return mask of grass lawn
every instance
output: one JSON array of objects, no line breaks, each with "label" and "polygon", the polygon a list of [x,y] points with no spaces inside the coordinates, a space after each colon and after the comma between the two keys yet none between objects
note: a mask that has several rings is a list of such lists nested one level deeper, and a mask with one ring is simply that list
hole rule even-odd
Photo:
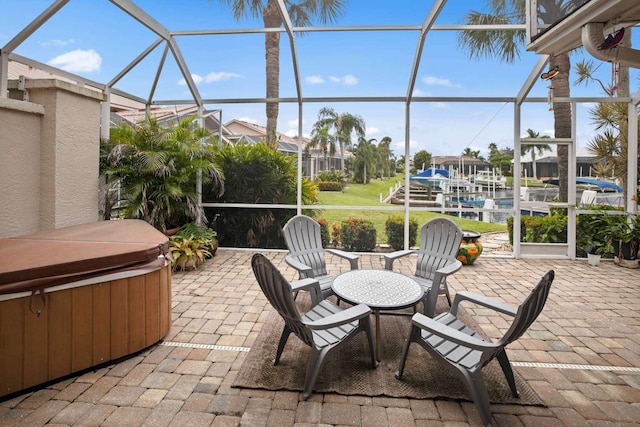
[{"label": "grass lawn", "polygon": [[[342,192],[320,192],[319,199],[321,206],[371,206],[398,207],[393,211],[382,210],[348,209],[323,209],[316,219],[326,219],[330,226],[335,223],[339,224],[344,220],[350,217],[364,218],[373,222],[376,229],[378,243],[386,243],[385,222],[389,216],[404,216],[403,205],[392,205],[385,203],[380,203],[380,194],[388,195],[390,187],[395,186],[396,181],[401,181],[402,177],[398,176],[393,178],[381,180],[375,180],[366,185],[350,183],[348,187]],[[455,222],[463,229],[473,230],[482,233],[497,231],[506,231],[506,225],[486,223],[479,221],[459,218],[452,216],[446,216]],[[442,214],[434,212],[412,211],[409,216],[416,220],[420,226],[429,220]]]}]

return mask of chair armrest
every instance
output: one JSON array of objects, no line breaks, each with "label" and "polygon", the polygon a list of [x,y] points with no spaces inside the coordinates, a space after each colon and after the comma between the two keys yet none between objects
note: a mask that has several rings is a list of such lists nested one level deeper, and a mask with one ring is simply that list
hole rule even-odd
[{"label": "chair armrest", "polygon": [[457,330],[424,315],[420,313],[415,313],[412,318],[412,324],[422,329],[440,337],[446,340],[475,350],[484,351],[496,347],[496,344],[491,342],[478,339]]},{"label": "chair armrest", "polygon": [[290,266],[297,270],[300,274],[305,273],[309,273],[313,272],[311,267],[304,264],[291,256],[286,256],[285,258],[285,262]]},{"label": "chair armrest", "polygon": [[393,262],[397,259],[406,256],[415,252],[415,250],[400,250],[398,251],[393,252],[385,254],[384,253],[385,265],[385,269],[388,270],[393,270]]},{"label": "chair armrest", "polygon": [[449,264],[448,264],[441,268],[436,271],[436,274],[440,274],[446,276],[447,276],[456,272],[461,268],[462,268],[462,264],[459,260],[454,260],[456,261]]},{"label": "chair armrest", "polygon": [[372,310],[365,304],[360,304],[355,306],[354,306],[347,309],[318,320],[304,322],[306,326],[313,330],[322,330],[344,325],[369,316]]},{"label": "chair armrest", "polygon": [[359,268],[358,267],[359,256],[353,253],[340,250],[336,249],[325,249],[326,252],[333,254],[349,261],[350,263],[351,270],[355,270]]},{"label": "chair armrest", "polygon": [[306,278],[291,282],[290,284],[292,292],[297,292],[302,290],[309,291],[311,298],[313,307],[319,303],[319,302],[323,300],[321,288],[318,280],[314,278]]},{"label": "chair armrest", "polygon": [[463,301],[469,301],[476,304],[510,316],[515,316],[517,312],[517,308],[477,293],[466,291],[459,291],[455,297],[450,312],[451,314],[456,315],[459,303]]}]

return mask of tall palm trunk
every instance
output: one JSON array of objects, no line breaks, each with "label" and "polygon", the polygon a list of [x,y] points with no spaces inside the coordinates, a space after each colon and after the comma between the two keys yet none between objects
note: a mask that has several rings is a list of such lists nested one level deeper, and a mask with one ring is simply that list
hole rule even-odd
[{"label": "tall palm trunk", "polygon": [[[280,33],[276,32],[267,32],[265,36],[266,82],[266,98],[279,98],[279,57]],[[279,106],[278,102],[266,102],[266,114],[267,118],[266,127],[266,144],[275,150],[277,147],[277,139],[276,135],[279,110]],[[266,28],[280,28],[282,21],[275,0],[269,0],[267,6],[264,10],[263,15],[263,21]]]},{"label": "tall palm trunk", "polygon": [[[570,70],[570,61],[568,52],[551,57],[550,62],[550,69],[559,66],[559,75],[553,80],[554,92],[554,98],[568,98],[570,95],[569,76]],[[555,138],[571,138],[571,104],[568,102],[555,102],[555,99],[553,104],[554,120]],[[568,202],[568,147],[565,145],[557,145],[557,152],[558,171],[559,185],[559,198],[561,202]]]},{"label": "tall palm trunk", "polygon": [[531,152],[532,164],[533,179],[537,181],[538,177],[537,176],[537,170],[535,154],[535,146]]}]

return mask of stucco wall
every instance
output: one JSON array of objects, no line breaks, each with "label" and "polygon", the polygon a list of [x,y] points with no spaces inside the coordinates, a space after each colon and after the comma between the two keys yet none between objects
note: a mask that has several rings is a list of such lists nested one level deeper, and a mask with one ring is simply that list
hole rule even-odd
[{"label": "stucco wall", "polygon": [[40,191],[40,135],[41,121],[45,110],[43,106],[31,103],[18,101],[10,99],[0,98],[0,180],[2,187],[0,194],[0,237],[7,237],[39,231]]},{"label": "stucco wall", "polygon": [[[56,80],[26,80],[26,86],[29,96],[29,103],[7,99],[1,100],[7,108],[0,108],[0,146],[3,150],[0,171],[0,180],[10,179],[14,186],[2,194],[2,204],[13,206],[10,210],[0,209],[0,218],[6,218],[6,224],[0,224],[0,237],[10,237],[35,231],[91,222],[98,220],[98,198],[100,103],[103,98],[99,93]],[[17,149],[19,155],[4,156],[12,152],[12,140],[27,140]],[[40,109],[38,113],[24,111],[26,104]],[[3,163],[10,163],[6,169]],[[10,129],[5,135],[5,128]]]}]

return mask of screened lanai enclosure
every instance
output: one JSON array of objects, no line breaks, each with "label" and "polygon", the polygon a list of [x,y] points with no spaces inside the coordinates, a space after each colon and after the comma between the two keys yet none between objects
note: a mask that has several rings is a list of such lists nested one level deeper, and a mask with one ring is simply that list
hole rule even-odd
[{"label": "screened lanai enclosure", "polygon": [[[626,104],[628,117],[638,117],[640,52],[635,27],[640,20],[640,4],[635,0],[534,0],[506,2],[507,10],[491,10],[490,2],[430,1],[403,0],[394,2],[347,1],[337,13],[302,13],[297,1],[271,0],[261,2],[262,10],[250,10],[252,2],[203,0],[185,2],[113,0],[71,0],[15,2],[2,0],[3,10],[13,10],[0,20],[0,122],[4,127],[0,141],[4,153],[1,173],[4,181],[28,180],[28,174],[38,174],[41,166],[19,167],[30,155],[11,157],[12,147],[21,141],[38,139],[40,135],[21,136],[25,128],[11,128],[15,112],[43,116],[44,128],[64,129],[70,117],[84,112],[60,107],[51,118],[51,109],[37,106],[47,102],[39,90],[52,87],[96,100],[99,124],[76,140],[95,142],[108,137],[113,112],[141,109],[195,107],[201,122],[214,115],[222,137],[224,119],[265,125],[265,139],[281,134],[297,140],[298,191],[296,204],[230,204],[202,203],[206,208],[271,209],[341,211],[353,206],[303,205],[302,182],[305,159],[304,140],[308,140],[321,108],[363,116],[367,125],[366,139],[389,137],[396,156],[411,160],[418,150],[426,150],[434,156],[460,156],[465,149],[487,152],[489,144],[515,152],[511,172],[516,179],[505,203],[455,204],[445,207],[448,214],[498,218],[512,217],[520,225],[523,215],[538,208],[525,181],[532,162],[541,171],[549,161],[547,177],[557,179],[557,192],[547,207],[567,210],[567,240],[546,244],[521,243],[521,227],[513,226],[513,256],[576,258],[576,217],[593,211],[580,202],[577,179],[592,177],[579,161],[599,132],[591,111],[599,105]],[[73,211],[75,186],[89,185],[88,194],[98,190],[96,183],[70,178],[60,211],[33,204],[19,183],[3,194],[3,205],[14,206],[1,214],[15,226],[1,237],[57,224],[37,219],[21,228],[25,210],[39,217]],[[616,136],[630,142],[623,153],[624,172],[615,171],[622,188],[611,203],[630,215],[637,212],[638,176],[638,120],[621,125]],[[443,212],[443,206],[417,206],[411,203],[411,173],[407,166],[397,184],[407,189],[403,204],[357,206],[366,218],[367,212],[385,212],[405,216],[405,248],[409,245],[408,219],[414,211]],[[44,163],[49,158],[73,158],[77,148],[36,152]],[[584,61],[593,65],[593,78],[579,80],[575,65]],[[549,148],[538,165],[531,155],[542,143]],[[33,192],[50,192],[46,182],[32,184]],[[82,169],[82,165],[69,159],[65,167]],[[483,51],[482,41],[492,41],[494,48]],[[85,59],[83,67],[73,61],[78,55]],[[454,173],[469,174],[462,164]]]}]

